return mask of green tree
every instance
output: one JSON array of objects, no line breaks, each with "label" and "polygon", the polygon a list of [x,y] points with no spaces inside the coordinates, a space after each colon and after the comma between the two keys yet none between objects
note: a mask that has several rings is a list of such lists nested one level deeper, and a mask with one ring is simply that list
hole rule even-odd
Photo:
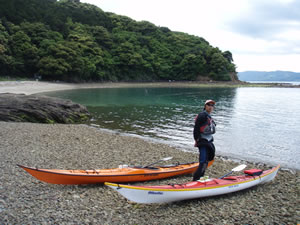
[{"label": "green tree", "polygon": [[9,34],[5,27],[3,25],[1,19],[0,21],[0,76],[6,75],[6,76],[11,74],[8,73],[10,73],[12,69],[11,66],[12,62],[12,58],[10,54],[9,43]]},{"label": "green tree", "polygon": [[0,28],[0,74],[6,74],[31,77],[34,73],[38,72],[46,79],[55,79],[67,81],[80,81],[91,80],[106,81],[133,80],[137,81],[154,80],[194,80],[199,76],[206,76],[210,75],[213,80],[227,80],[232,78],[229,74],[235,74],[236,69],[231,52],[227,51],[223,52],[212,46],[203,38],[180,32],[173,32],[165,27],[158,27],[147,21],[136,22],[128,17],[104,12],[98,7],[78,1],[62,0],[58,1],[54,0],[12,0],[8,1],[0,0],[0,13],[1,17]]},{"label": "green tree", "polygon": [[13,58],[12,66],[13,74],[21,76],[27,76],[25,75],[32,77],[33,75],[36,71],[36,62],[37,64],[39,58],[37,54],[38,50],[36,46],[31,43],[31,40],[29,36],[24,32],[20,30],[15,33],[11,36],[10,48],[12,52]]},{"label": "green tree", "polygon": [[106,48],[110,48],[113,44],[113,42],[110,34],[107,30],[107,29],[101,26],[92,26],[90,29],[93,36],[98,45],[102,46]]},{"label": "green tree", "polygon": [[183,59],[179,65],[180,71],[180,75],[181,80],[195,80],[199,74],[200,75],[204,73],[203,72],[205,64],[205,59],[200,55],[190,54],[186,54]]},{"label": "green tree", "polygon": [[70,71],[71,71],[72,67],[70,63],[76,56],[76,52],[71,49],[67,47],[66,47],[64,42],[61,42],[57,43],[44,43],[44,46],[48,48],[43,50],[44,55],[43,55],[38,64],[39,72],[43,77],[43,78],[47,79],[68,80],[67,76]]},{"label": "green tree", "polygon": [[225,51],[224,53],[223,51],[223,56],[227,59],[229,63],[233,62],[233,57],[231,52],[229,51]]}]

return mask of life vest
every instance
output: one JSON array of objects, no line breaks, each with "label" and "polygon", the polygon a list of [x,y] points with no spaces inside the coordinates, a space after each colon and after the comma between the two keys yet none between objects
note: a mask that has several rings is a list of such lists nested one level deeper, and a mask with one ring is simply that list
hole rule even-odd
[{"label": "life vest", "polygon": [[216,125],[212,118],[207,114],[207,121],[201,126],[200,127],[200,133],[205,134],[214,134],[216,131],[215,127]]}]

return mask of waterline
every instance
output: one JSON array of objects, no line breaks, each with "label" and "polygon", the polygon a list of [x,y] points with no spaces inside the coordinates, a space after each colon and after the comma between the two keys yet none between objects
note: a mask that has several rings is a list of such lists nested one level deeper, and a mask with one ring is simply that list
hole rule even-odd
[{"label": "waterline", "polygon": [[[193,132],[194,118],[203,109],[203,104],[206,99],[213,99],[217,102],[213,117],[217,123],[217,132],[215,136],[215,143],[218,155],[253,161],[266,163],[274,165],[279,163],[286,167],[300,169],[299,160],[300,156],[298,151],[300,132],[300,90],[292,88],[175,88],[115,88],[105,89],[90,89],[76,90],[52,93],[52,96],[67,98],[79,103],[86,105],[93,116],[93,123],[103,128],[158,141],[187,151],[198,152],[197,148],[194,148]],[[286,104],[287,99],[293,104]]]}]

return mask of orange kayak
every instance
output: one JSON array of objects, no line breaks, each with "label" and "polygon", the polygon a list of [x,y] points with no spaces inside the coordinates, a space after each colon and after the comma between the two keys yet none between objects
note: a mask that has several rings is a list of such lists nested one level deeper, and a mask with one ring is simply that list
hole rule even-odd
[{"label": "orange kayak", "polygon": [[[149,167],[144,168],[142,167],[132,167],[120,168],[106,169],[84,170],[71,170],[49,169],[41,169],[17,165],[39,180],[45,182],[55,184],[75,185],[80,184],[92,184],[108,182],[114,182],[123,183],[132,182],[153,180],[166,178],[180,175],[189,174],[193,173],[198,167],[199,163],[192,162],[194,163],[189,163],[174,165],[167,166]],[[213,162],[212,160],[209,164],[209,167]]]}]

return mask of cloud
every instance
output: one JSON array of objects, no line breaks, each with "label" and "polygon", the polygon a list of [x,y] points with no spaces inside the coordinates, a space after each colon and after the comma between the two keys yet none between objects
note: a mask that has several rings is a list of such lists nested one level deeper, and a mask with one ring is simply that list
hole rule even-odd
[{"label": "cloud", "polygon": [[271,0],[266,1],[262,1],[252,0],[249,6],[248,10],[241,15],[234,18],[234,20],[229,24],[229,28],[236,32],[249,36],[256,37],[261,37],[265,38],[272,37],[276,33],[293,29],[300,29],[300,1],[286,2]]},{"label": "cloud", "polygon": [[300,54],[300,48],[294,46],[300,46],[300,1],[285,1],[265,0],[267,1],[252,0],[248,6],[247,10],[230,21],[227,21],[226,26],[228,30],[254,40],[261,40],[265,45],[266,52],[274,54],[288,54],[292,53],[296,54]]},{"label": "cloud", "polygon": [[136,20],[146,20],[158,26],[164,26],[168,27],[173,31],[179,31],[205,38],[212,46],[216,46],[223,51],[228,50],[232,52],[234,61],[238,67],[238,71],[251,70],[287,70],[300,72],[300,66],[298,62],[300,57],[300,0],[190,0],[142,0],[81,0],[81,2],[89,2],[97,5],[104,10],[127,16]]},{"label": "cloud", "polygon": [[234,54],[235,60],[235,62],[237,66],[237,71],[240,72],[252,70],[263,71],[273,71],[277,70],[288,71],[300,72],[300,69],[298,65],[299,63],[299,55],[292,54],[288,55],[258,55],[250,54],[252,55],[246,54],[236,54],[235,56]]}]

